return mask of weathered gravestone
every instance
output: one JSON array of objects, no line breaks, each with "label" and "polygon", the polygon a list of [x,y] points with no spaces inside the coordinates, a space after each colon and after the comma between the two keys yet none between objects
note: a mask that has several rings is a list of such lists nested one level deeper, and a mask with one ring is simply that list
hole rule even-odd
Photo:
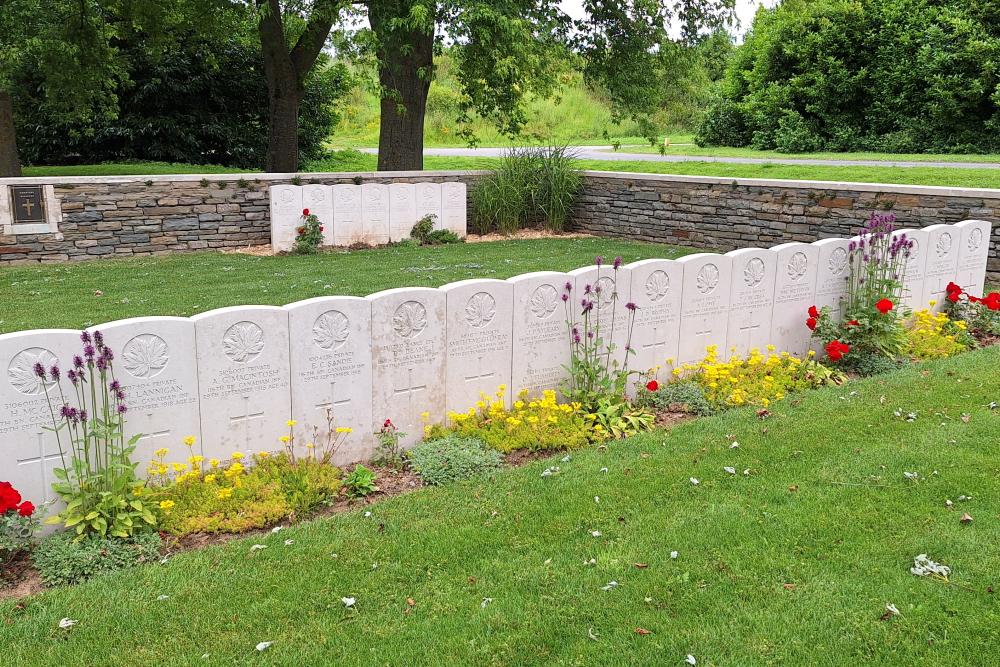
[{"label": "weathered gravestone", "polygon": [[184,461],[188,455],[182,440],[189,435],[198,438],[193,453],[201,454],[202,450],[195,326],[191,319],[175,317],[146,317],[115,321],[94,328],[104,335],[105,344],[113,350],[115,374],[125,391],[127,407],[125,433],[127,439],[141,433],[133,460],[139,462],[138,473],[144,475],[156,449],[165,448],[170,450],[169,460]]},{"label": "weathered gravestone", "polygon": [[442,228],[450,230],[463,239],[467,234],[467,185],[463,182],[447,182],[441,185],[442,199]]},{"label": "weathered gravestone", "polygon": [[678,355],[681,300],[684,266],[674,260],[650,259],[630,263],[624,267],[630,271],[631,284],[629,301],[634,302],[636,306],[631,345],[634,353],[629,355],[629,369],[644,372],[655,369],[651,377],[661,382],[669,381]]},{"label": "weathered gravestone", "polygon": [[[289,318],[290,349],[291,406],[295,427],[298,454],[307,453],[303,446],[312,442],[314,453],[325,449],[342,437],[344,443],[338,448],[334,461],[339,464],[366,459],[372,454],[372,420],[371,301],[356,297],[317,297],[284,306]],[[349,427],[353,431],[346,436],[336,434],[336,427]]]},{"label": "weathered gravestone", "polygon": [[390,228],[390,241],[395,242],[408,238],[417,219],[416,210],[416,192],[414,184],[405,184],[393,183],[389,187],[390,208],[389,212]]},{"label": "weathered gravestone", "polygon": [[[69,466],[71,447],[64,430],[60,435],[65,459],[61,454],[56,435],[52,430],[54,418],[49,405],[57,412],[64,403],[60,395],[71,396],[73,389],[65,374],[72,368],[73,356],[81,353],[79,331],[63,330],[38,330],[0,335],[0,416],[0,480],[9,481],[23,497],[37,506],[57,498],[50,485],[55,481],[54,469]],[[35,374],[35,363],[41,363],[47,373],[56,364],[62,372],[62,379],[57,382],[47,375],[42,379]]]},{"label": "weathered gravestone", "polygon": [[441,290],[424,288],[401,288],[383,291],[366,297],[372,305],[373,413],[373,429],[378,430],[386,419],[390,419],[395,426],[407,434],[401,443],[407,447],[423,439],[424,413],[431,422],[441,421],[445,413],[446,393],[446,339],[445,322],[446,296]]},{"label": "weathered gravestone", "polygon": [[768,249],[754,248],[743,248],[726,253],[732,261],[732,279],[729,318],[727,329],[727,349],[721,357],[728,358],[734,355],[746,356],[753,348],[763,352],[770,341],[774,300],[775,279],[777,264],[776,255]]},{"label": "weathered gravestone", "polygon": [[928,244],[928,233],[923,229],[898,229],[893,234],[893,238],[902,240],[904,235],[907,242],[912,242],[912,247],[907,250],[903,250],[905,261],[903,265],[902,285],[903,291],[903,306],[915,311],[924,308],[929,304],[921,303],[924,295],[924,281]]},{"label": "weathered gravestone", "polygon": [[818,308],[828,307],[834,321],[839,322],[841,318],[843,303],[847,295],[850,273],[850,239],[830,238],[817,241],[811,245],[819,249],[817,260],[817,274],[814,304]]},{"label": "weathered gravestone", "polygon": [[338,184],[333,186],[334,208],[334,245],[344,247],[365,242],[365,232],[362,217],[362,199],[361,186],[348,184]]},{"label": "weathered gravestone", "polygon": [[794,242],[779,245],[771,248],[776,257],[776,274],[774,294],[774,305],[769,342],[779,351],[785,351],[798,356],[806,354],[810,347],[812,333],[805,324],[808,308],[814,304],[818,267],[819,248],[810,244]]},{"label": "weathered gravestone", "polygon": [[[567,368],[570,362],[569,330],[567,324],[567,309],[562,299],[567,284],[571,284],[572,277],[565,273],[543,271],[525,274],[508,279],[513,287],[513,348],[511,385],[514,396],[524,388],[533,396],[538,396],[545,389],[558,389],[568,377]],[[570,293],[568,301],[579,303],[578,295]]]},{"label": "weathered gravestone", "polygon": [[958,277],[958,262],[963,230],[952,225],[942,224],[935,224],[923,228],[927,235],[927,247],[922,305],[929,307],[930,301],[935,301],[934,311],[940,311],[943,307],[947,294],[947,283],[956,281]]},{"label": "weathered gravestone", "polygon": [[383,245],[388,243],[390,239],[389,204],[389,186],[384,184],[366,183],[361,186],[362,194],[362,212],[364,232],[364,242],[373,245]]},{"label": "weathered gravestone", "polygon": [[316,215],[323,230],[323,245],[335,245],[335,233],[333,188],[327,185],[311,184],[303,187],[303,208],[309,210],[311,214]]},{"label": "weathered gravestone", "polygon": [[434,216],[435,223],[434,230],[444,229],[442,213],[442,196],[440,183],[421,182],[415,185],[416,200],[415,205],[415,216],[418,220],[430,215]]},{"label": "weathered gravestone", "polygon": [[630,301],[631,279],[630,270],[621,266],[616,272],[612,266],[598,265],[575,269],[569,272],[574,282],[574,289],[570,296],[575,320],[582,325],[581,299],[588,299],[595,304],[589,315],[591,331],[605,342],[601,352],[606,354],[610,345],[615,344],[612,359],[618,364],[618,368],[624,367],[627,351],[629,312],[625,306]]},{"label": "weathered gravestone", "polygon": [[978,297],[984,296],[985,280],[992,229],[991,223],[983,220],[965,220],[954,225],[961,233],[959,248],[958,269],[958,278],[955,282],[961,286],[965,292]]},{"label": "weathered gravestone", "polygon": [[302,225],[303,199],[302,187],[283,184],[277,184],[270,187],[271,243],[273,252],[285,252],[291,250],[297,235],[296,229]]},{"label": "weathered gravestone", "polygon": [[235,452],[277,451],[283,448],[279,438],[288,433],[287,421],[290,413],[288,313],[280,307],[260,306],[243,306],[218,309],[193,316],[197,340],[202,442],[203,455],[226,460]]},{"label": "weathered gravestone", "polygon": [[678,364],[699,363],[705,356],[707,347],[716,346],[720,360],[725,359],[728,328],[730,295],[733,274],[732,260],[729,256],[707,253],[698,253],[682,257],[677,262],[683,265],[684,274],[681,301],[682,305],[679,340]]},{"label": "weathered gravestone", "polygon": [[483,279],[459,281],[440,288],[447,296],[447,408],[448,412],[464,412],[473,407],[483,393],[496,401],[495,395],[501,385],[505,386],[504,403],[509,407],[511,391],[513,287],[507,281]]}]

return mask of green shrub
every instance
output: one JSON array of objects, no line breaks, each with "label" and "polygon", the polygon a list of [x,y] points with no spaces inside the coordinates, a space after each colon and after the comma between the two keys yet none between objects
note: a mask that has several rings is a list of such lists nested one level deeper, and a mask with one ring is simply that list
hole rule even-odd
[{"label": "green shrub", "polygon": [[501,468],[503,463],[503,456],[499,451],[489,448],[480,439],[457,436],[447,436],[441,438],[424,442],[412,448],[407,455],[414,471],[418,473],[426,483],[434,485],[445,484],[493,472]]},{"label": "green shrub", "polygon": [[441,245],[457,243],[462,243],[463,239],[458,236],[455,232],[445,229],[439,229],[433,231],[428,234],[424,242],[428,245]]},{"label": "green shrub", "polygon": [[671,411],[676,412],[678,411],[696,415],[711,415],[717,411],[705,395],[705,391],[702,385],[693,379],[684,379],[660,385],[658,390],[653,392],[642,390],[639,395],[639,404],[663,412]]},{"label": "green shrub", "polygon": [[101,537],[93,534],[79,540],[70,532],[58,532],[42,541],[33,553],[33,560],[45,585],[52,586],[78,583],[95,576],[131,567],[142,563],[155,562],[160,558],[161,539],[157,533],[137,533],[128,538]]},{"label": "green shrub", "polygon": [[428,236],[432,233],[437,217],[433,214],[428,214],[417,221],[411,229],[410,238],[422,243],[427,242]]},{"label": "green shrub", "polygon": [[351,498],[360,498],[368,496],[378,490],[376,483],[376,473],[359,463],[347,476],[344,480],[343,484],[348,494]]}]

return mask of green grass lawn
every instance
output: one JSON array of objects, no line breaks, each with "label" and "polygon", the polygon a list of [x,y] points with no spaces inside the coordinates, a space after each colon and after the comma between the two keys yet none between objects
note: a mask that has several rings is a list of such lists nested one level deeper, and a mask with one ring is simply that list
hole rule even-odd
[{"label": "green grass lawn", "polygon": [[[838,181],[985,188],[1000,188],[1000,170],[939,167],[843,167],[770,164],[735,164],[704,162],[666,162],[579,160],[580,169],[641,173],[711,176],[727,178],[758,178],[796,180]],[[190,165],[141,162],[55,167],[28,167],[23,175],[32,177],[61,176],[132,175],[152,175],[178,173],[242,173],[238,170],[216,166]],[[334,152],[329,158],[304,165],[302,173],[372,171],[376,169],[376,156],[352,150]],[[423,162],[426,170],[492,169],[499,160],[495,158],[427,156]]]},{"label": "green grass lawn", "polygon": [[620,254],[626,262],[658,257],[673,258],[692,251],[672,246],[611,239],[563,239],[559,238],[425,247],[392,247],[369,250],[328,252],[312,256],[261,257],[204,252],[157,257],[3,268],[0,272],[0,333],[36,328],[61,327],[77,328],[132,316],[189,315],[219,307],[248,304],[280,305],[316,296],[345,295],[363,296],[384,289],[407,286],[436,286],[468,278],[506,278],[522,273],[540,270],[567,270],[591,264],[598,254],[609,258]]},{"label": "green grass lawn", "polygon": [[[672,145],[666,149],[666,155],[681,155],[723,157],[741,157],[767,159],[817,159],[850,160],[904,161],[965,162],[1000,162],[1000,154],[938,154],[916,153],[841,152],[785,153],[771,150],[763,151],[750,148],[724,147],[701,147],[694,144],[692,138],[686,135],[676,136],[670,135]],[[620,146],[619,153],[638,153],[659,154],[659,147],[642,141]]]},{"label": "green grass lawn", "polygon": [[[1000,352],[995,348],[789,399],[772,406],[773,417],[761,422],[751,410],[739,410],[574,454],[567,463],[557,457],[501,472],[491,479],[420,491],[349,513],[173,557],[164,564],[149,565],[23,600],[0,602],[0,645],[7,665],[190,665],[195,664],[356,665],[679,665],[692,653],[700,665],[994,665],[1000,637],[1000,470],[997,459],[1000,412],[986,406],[1000,394]],[[953,568],[952,585],[910,575],[913,556],[923,553]],[[64,616],[80,621],[68,634],[56,627]],[[912,423],[893,416],[896,409],[917,414]],[[890,602],[902,615],[880,621]],[[341,597],[356,597],[355,611],[345,610]],[[543,468],[560,465],[560,474],[542,478]],[[965,510],[976,520],[966,527],[958,519]],[[262,654],[253,647],[261,641],[275,642]],[[917,482],[904,478],[904,471],[920,473]]]}]

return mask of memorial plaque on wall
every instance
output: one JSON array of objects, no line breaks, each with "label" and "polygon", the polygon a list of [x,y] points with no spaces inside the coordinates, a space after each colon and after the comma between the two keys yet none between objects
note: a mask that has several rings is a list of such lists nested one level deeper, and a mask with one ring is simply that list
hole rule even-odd
[{"label": "memorial plaque on wall", "polygon": [[45,207],[45,198],[42,186],[10,186],[10,194],[11,216],[14,224],[40,224],[46,222]]}]

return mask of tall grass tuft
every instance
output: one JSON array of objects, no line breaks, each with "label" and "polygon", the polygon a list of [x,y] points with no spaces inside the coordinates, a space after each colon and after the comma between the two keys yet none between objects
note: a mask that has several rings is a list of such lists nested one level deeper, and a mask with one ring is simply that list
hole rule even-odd
[{"label": "tall grass tuft", "polygon": [[566,146],[534,146],[508,149],[493,173],[481,179],[474,187],[471,193],[474,211],[474,225],[479,233],[496,232],[510,234],[522,228],[543,226],[557,232],[564,229],[574,202],[583,182],[582,175],[576,167],[575,153]]}]

